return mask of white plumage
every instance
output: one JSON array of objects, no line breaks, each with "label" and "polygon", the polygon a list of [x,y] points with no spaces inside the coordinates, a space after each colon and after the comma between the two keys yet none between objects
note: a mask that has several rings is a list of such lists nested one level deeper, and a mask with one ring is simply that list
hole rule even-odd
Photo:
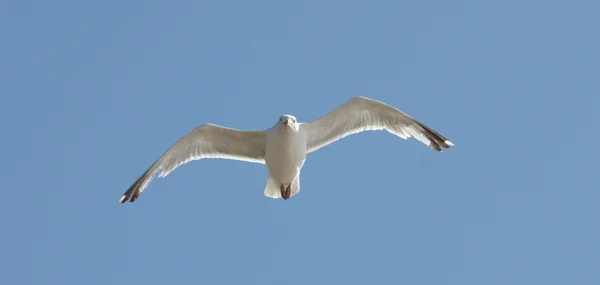
[{"label": "white plumage", "polygon": [[159,170],[159,177],[165,177],[179,166],[191,161],[206,158],[216,158],[231,159],[266,164],[269,175],[264,191],[267,197],[288,199],[300,191],[300,171],[305,161],[307,154],[332,143],[346,136],[368,130],[385,130],[402,138],[414,137],[436,151],[453,146],[451,142],[436,132],[390,105],[366,97],[356,97],[322,117],[307,123],[298,123],[295,117],[290,115],[281,116],[278,122],[270,128],[262,131],[243,131],[211,124],[201,125],[180,139],[152,164],[133,184],[118,201],[123,203],[127,201],[134,202],[147,187]]}]

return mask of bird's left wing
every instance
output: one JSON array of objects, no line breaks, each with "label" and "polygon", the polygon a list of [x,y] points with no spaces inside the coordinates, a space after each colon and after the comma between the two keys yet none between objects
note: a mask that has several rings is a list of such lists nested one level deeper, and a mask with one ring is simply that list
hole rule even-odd
[{"label": "bird's left wing", "polygon": [[159,170],[162,170],[158,177],[165,177],[179,166],[188,162],[205,158],[220,158],[237,160],[258,163],[265,163],[264,159],[267,135],[266,131],[243,131],[211,124],[205,124],[198,127],[183,137],[173,145],[148,168],[131,186],[118,201],[124,203],[128,201],[134,202],[149,184]]},{"label": "bird's left wing", "polygon": [[385,130],[402,138],[406,139],[412,136],[427,145],[432,149],[439,152],[443,148],[448,148],[453,145],[449,140],[428,127],[395,108],[379,101],[363,97],[355,97],[331,112],[320,118],[310,122],[300,125],[300,129],[304,134],[306,141],[308,152],[312,152],[346,136],[364,131],[375,130]]}]

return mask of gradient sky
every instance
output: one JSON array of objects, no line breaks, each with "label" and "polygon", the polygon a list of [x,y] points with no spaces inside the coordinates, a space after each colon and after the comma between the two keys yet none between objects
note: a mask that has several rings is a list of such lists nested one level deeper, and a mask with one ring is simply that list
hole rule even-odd
[{"label": "gradient sky", "polygon": [[[600,284],[600,249],[598,165],[600,71],[599,1],[120,1],[7,1],[0,2],[0,119],[3,150],[0,252],[0,284],[503,284]],[[165,179],[156,179],[135,203],[122,205],[116,201],[131,184],[170,145],[197,126],[208,122],[241,129],[266,129],[284,113],[294,114],[302,122],[317,118],[355,96],[367,96],[391,104],[448,137],[457,146],[439,154],[414,139],[403,140],[383,131],[354,135],[309,155],[302,172],[300,194],[287,201],[270,199],[262,195],[268,173],[263,165],[226,160],[201,160],[182,166]]]}]

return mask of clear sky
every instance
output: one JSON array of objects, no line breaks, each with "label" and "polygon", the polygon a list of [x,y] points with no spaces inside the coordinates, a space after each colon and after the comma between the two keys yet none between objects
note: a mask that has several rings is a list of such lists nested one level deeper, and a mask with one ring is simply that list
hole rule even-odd
[{"label": "clear sky", "polygon": [[[528,284],[600,284],[600,249],[598,165],[600,71],[599,1],[106,1],[7,1],[0,2],[0,122],[2,130],[0,284]],[[309,155],[302,172],[302,192],[288,201],[269,199],[262,194],[268,174],[264,165],[225,160],[199,160],[183,166],[164,179],[156,179],[136,203],[117,204],[124,190],[169,146],[196,126],[208,122],[241,129],[266,129],[282,114],[293,114],[302,122],[317,118],[355,96],[366,96],[391,104],[448,137],[457,146],[439,154],[414,139],[403,140],[383,131],[353,135]]]}]

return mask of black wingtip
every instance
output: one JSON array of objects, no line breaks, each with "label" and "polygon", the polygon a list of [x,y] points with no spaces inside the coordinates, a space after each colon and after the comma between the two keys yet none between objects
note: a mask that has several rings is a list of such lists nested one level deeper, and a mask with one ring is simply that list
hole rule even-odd
[{"label": "black wingtip", "polygon": [[143,183],[147,178],[148,175],[150,175],[150,169],[148,169],[127,189],[121,197],[119,201],[121,203],[131,202],[132,204],[139,197],[141,193],[140,188],[141,188]]},{"label": "black wingtip", "polygon": [[125,204],[123,203],[129,202],[133,203],[139,196],[140,195],[140,191],[137,189],[133,189],[133,187],[132,187],[126,191],[122,196],[119,201],[119,202]]},{"label": "black wingtip", "polygon": [[430,142],[429,147],[433,150],[437,152],[441,152],[442,148],[449,149],[449,148],[454,145],[446,138],[435,131],[424,125],[420,123],[419,122],[419,126],[423,128],[424,132],[425,136],[426,135]]}]

